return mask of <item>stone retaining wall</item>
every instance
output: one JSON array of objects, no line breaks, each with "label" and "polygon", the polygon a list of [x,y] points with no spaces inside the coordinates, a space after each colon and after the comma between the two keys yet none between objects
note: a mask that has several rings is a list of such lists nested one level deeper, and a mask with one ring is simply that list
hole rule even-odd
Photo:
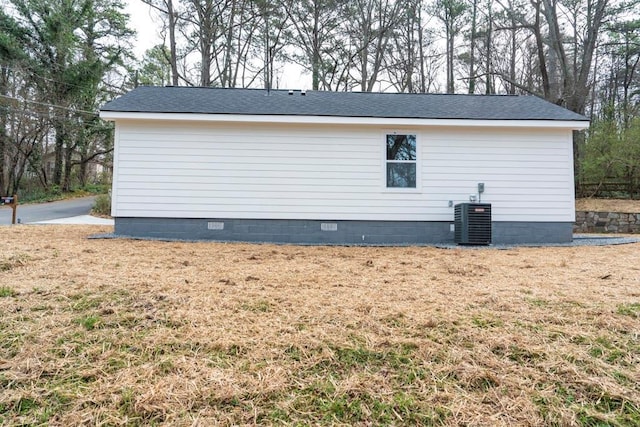
[{"label": "stone retaining wall", "polygon": [[640,213],[599,212],[589,211],[576,211],[576,222],[574,226],[574,232],[582,233],[587,232],[622,233],[640,233]]}]

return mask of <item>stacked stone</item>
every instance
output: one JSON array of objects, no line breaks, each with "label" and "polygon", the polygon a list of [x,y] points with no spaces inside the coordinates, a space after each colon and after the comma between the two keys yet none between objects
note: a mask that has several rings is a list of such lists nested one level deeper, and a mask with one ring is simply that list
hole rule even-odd
[{"label": "stacked stone", "polygon": [[574,232],[631,233],[640,233],[640,213],[599,212],[587,211],[576,211],[576,222],[574,226]]}]

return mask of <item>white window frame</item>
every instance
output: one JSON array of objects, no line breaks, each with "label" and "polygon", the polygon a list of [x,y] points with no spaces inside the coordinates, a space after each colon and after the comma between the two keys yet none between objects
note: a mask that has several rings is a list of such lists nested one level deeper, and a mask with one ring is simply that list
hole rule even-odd
[{"label": "white window frame", "polygon": [[[384,131],[381,136],[382,177],[381,182],[382,187],[385,192],[416,193],[420,193],[422,189],[421,168],[421,144],[420,142],[421,136],[417,131],[396,129]],[[387,135],[414,135],[416,142],[416,161],[390,161],[394,163],[416,163],[416,187],[387,187],[387,163],[389,162],[387,159]]]}]

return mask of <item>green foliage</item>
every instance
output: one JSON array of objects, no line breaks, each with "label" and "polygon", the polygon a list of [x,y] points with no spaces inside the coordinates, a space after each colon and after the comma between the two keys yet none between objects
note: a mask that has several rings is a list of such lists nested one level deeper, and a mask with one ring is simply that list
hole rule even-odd
[{"label": "green foliage", "polygon": [[35,203],[48,202],[67,199],[77,197],[82,197],[97,194],[107,194],[111,185],[97,183],[95,184],[88,184],[82,187],[73,188],[69,191],[63,192],[59,186],[53,185],[48,188],[44,188],[37,186],[26,186],[18,192],[20,203]]},{"label": "green foliage", "polygon": [[110,215],[111,211],[111,198],[109,194],[99,194],[96,198],[92,211],[97,214],[102,215],[106,215],[106,216]]},{"label": "green foliage", "polygon": [[17,295],[17,293],[13,288],[5,286],[0,286],[0,298],[7,297],[13,297]]},{"label": "green foliage", "polygon": [[170,84],[171,80],[171,66],[169,61],[170,53],[168,48],[164,45],[157,45],[152,48],[147,50],[144,55],[140,69],[137,70],[137,82],[139,85],[164,86]]},{"label": "green foliage", "polygon": [[[593,121],[585,146],[581,169],[582,173],[581,182],[588,183],[622,182],[627,184],[631,192],[640,192],[640,117],[631,118],[626,128],[615,118],[613,112],[605,112],[606,118]],[[628,198],[633,194],[627,194]]]},{"label": "green foliage", "polygon": [[81,188],[81,191],[84,191],[88,193],[95,194],[108,194],[111,185],[107,184],[96,183],[94,184],[88,184]]},{"label": "green foliage", "polygon": [[24,201],[50,199],[51,184],[69,192],[76,183],[85,184],[89,161],[108,161],[108,154],[112,147],[112,125],[106,124],[93,112],[106,100],[114,97],[114,86],[103,82],[119,68],[123,71],[124,60],[131,56],[127,42],[132,33],[127,27],[127,17],[122,13],[123,3],[117,0],[6,0],[2,10],[11,10],[10,14],[0,13],[0,63],[3,67],[0,79],[0,95],[8,96],[12,103],[0,116],[0,129],[5,131],[8,144],[3,143],[1,159],[11,167],[0,172],[0,187],[16,193],[20,188],[23,179],[34,181],[36,189],[26,191]]}]

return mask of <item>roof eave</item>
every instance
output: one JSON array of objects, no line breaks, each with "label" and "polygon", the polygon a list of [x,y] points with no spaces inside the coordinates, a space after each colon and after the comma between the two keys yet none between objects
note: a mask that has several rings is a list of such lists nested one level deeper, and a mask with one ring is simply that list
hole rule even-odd
[{"label": "roof eave", "polygon": [[100,114],[100,118],[111,121],[147,120],[178,121],[218,122],[263,123],[316,124],[371,125],[398,126],[449,126],[472,127],[526,127],[561,128],[577,130],[589,128],[589,120],[536,120],[528,119],[524,120],[504,119],[457,119],[435,118],[426,119],[418,118],[355,117],[337,116],[272,115],[211,114],[191,113],[163,113],[108,111],[102,110]]}]

